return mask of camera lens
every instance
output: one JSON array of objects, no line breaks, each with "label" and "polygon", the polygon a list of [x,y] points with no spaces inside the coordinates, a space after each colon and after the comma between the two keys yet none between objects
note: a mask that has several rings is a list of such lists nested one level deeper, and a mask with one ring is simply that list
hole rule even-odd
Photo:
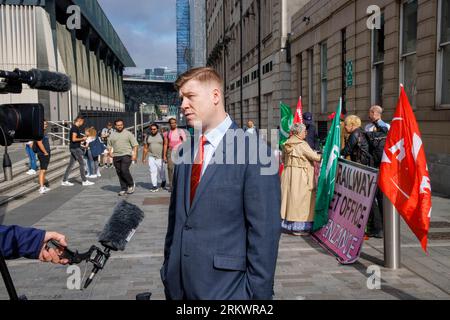
[{"label": "camera lens", "polygon": [[[42,140],[44,133],[43,125],[44,117],[44,107],[40,104],[6,104],[0,106],[0,124],[5,132],[7,140],[23,141],[36,140]],[[6,145],[2,134],[0,134],[0,145]]]}]

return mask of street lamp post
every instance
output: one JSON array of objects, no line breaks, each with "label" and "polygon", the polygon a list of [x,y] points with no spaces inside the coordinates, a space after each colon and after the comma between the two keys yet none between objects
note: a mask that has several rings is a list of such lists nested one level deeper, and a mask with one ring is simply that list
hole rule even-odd
[{"label": "street lamp post", "polygon": [[146,103],[141,103],[140,107],[141,119],[141,140],[144,141],[144,129],[143,124],[144,126],[143,122],[144,124],[143,115],[143,109],[146,105]]}]

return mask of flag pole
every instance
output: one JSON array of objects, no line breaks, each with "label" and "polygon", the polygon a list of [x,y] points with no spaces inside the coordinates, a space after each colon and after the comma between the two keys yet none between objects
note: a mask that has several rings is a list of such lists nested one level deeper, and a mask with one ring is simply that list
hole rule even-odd
[{"label": "flag pole", "polygon": [[391,269],[395,270],[400,268],[401,261],[400,256],[401,243],[400,242],[400,219],[399,214],[389,199],[384,195],[383,198],[383,211],[384,217],[383,222],[384,228],[384,257],[385,267]]}]

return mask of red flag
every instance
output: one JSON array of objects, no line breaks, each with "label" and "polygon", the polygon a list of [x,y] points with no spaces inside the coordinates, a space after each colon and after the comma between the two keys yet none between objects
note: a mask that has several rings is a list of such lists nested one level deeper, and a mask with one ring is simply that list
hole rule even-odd
[{"label": "red flag", "polygon": [[298,102],[294,119],[294,124],[299,123],[303,124],[303,112],[301,96],[300,95]]},{"label": "red flag", "polygon": [[427,251],[427,239],[429,228],[432,207],[431,200],[431,188],[425,153],[420,133],[417,122],[403,87],[401,85],[401,91],[395,114],[386,141],[382,162],[380,167],[379,186],[383,192],[394,205],[397,210],[420,241],[422,247],[425,252]]}]

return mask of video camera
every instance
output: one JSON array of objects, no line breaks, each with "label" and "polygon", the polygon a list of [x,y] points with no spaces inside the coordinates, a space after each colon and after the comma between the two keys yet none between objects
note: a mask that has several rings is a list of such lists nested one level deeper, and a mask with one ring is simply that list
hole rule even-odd
[{"label": "video camera", "polygon": [[[0,105],[0,145],[5,146],[5,151],[3,159],[3,165],[5,180],[8,181],[12,180],[12,164],[6,149],[14,142],[21,142],[33,140],[42,140],[44,133],[43,123],[44,121],[44,107],[38,103],[34,104],[8,104]],[[31,89],[46,90],[56,92],[65,92],[71,90],[71,81],[69,77],[61,73],[47,71],[35,69],[28,71],[24,71],[17,69],[11,72],[0,70],[0,88],[0,94],[22,94],[23,84],[27,84]]]}]

